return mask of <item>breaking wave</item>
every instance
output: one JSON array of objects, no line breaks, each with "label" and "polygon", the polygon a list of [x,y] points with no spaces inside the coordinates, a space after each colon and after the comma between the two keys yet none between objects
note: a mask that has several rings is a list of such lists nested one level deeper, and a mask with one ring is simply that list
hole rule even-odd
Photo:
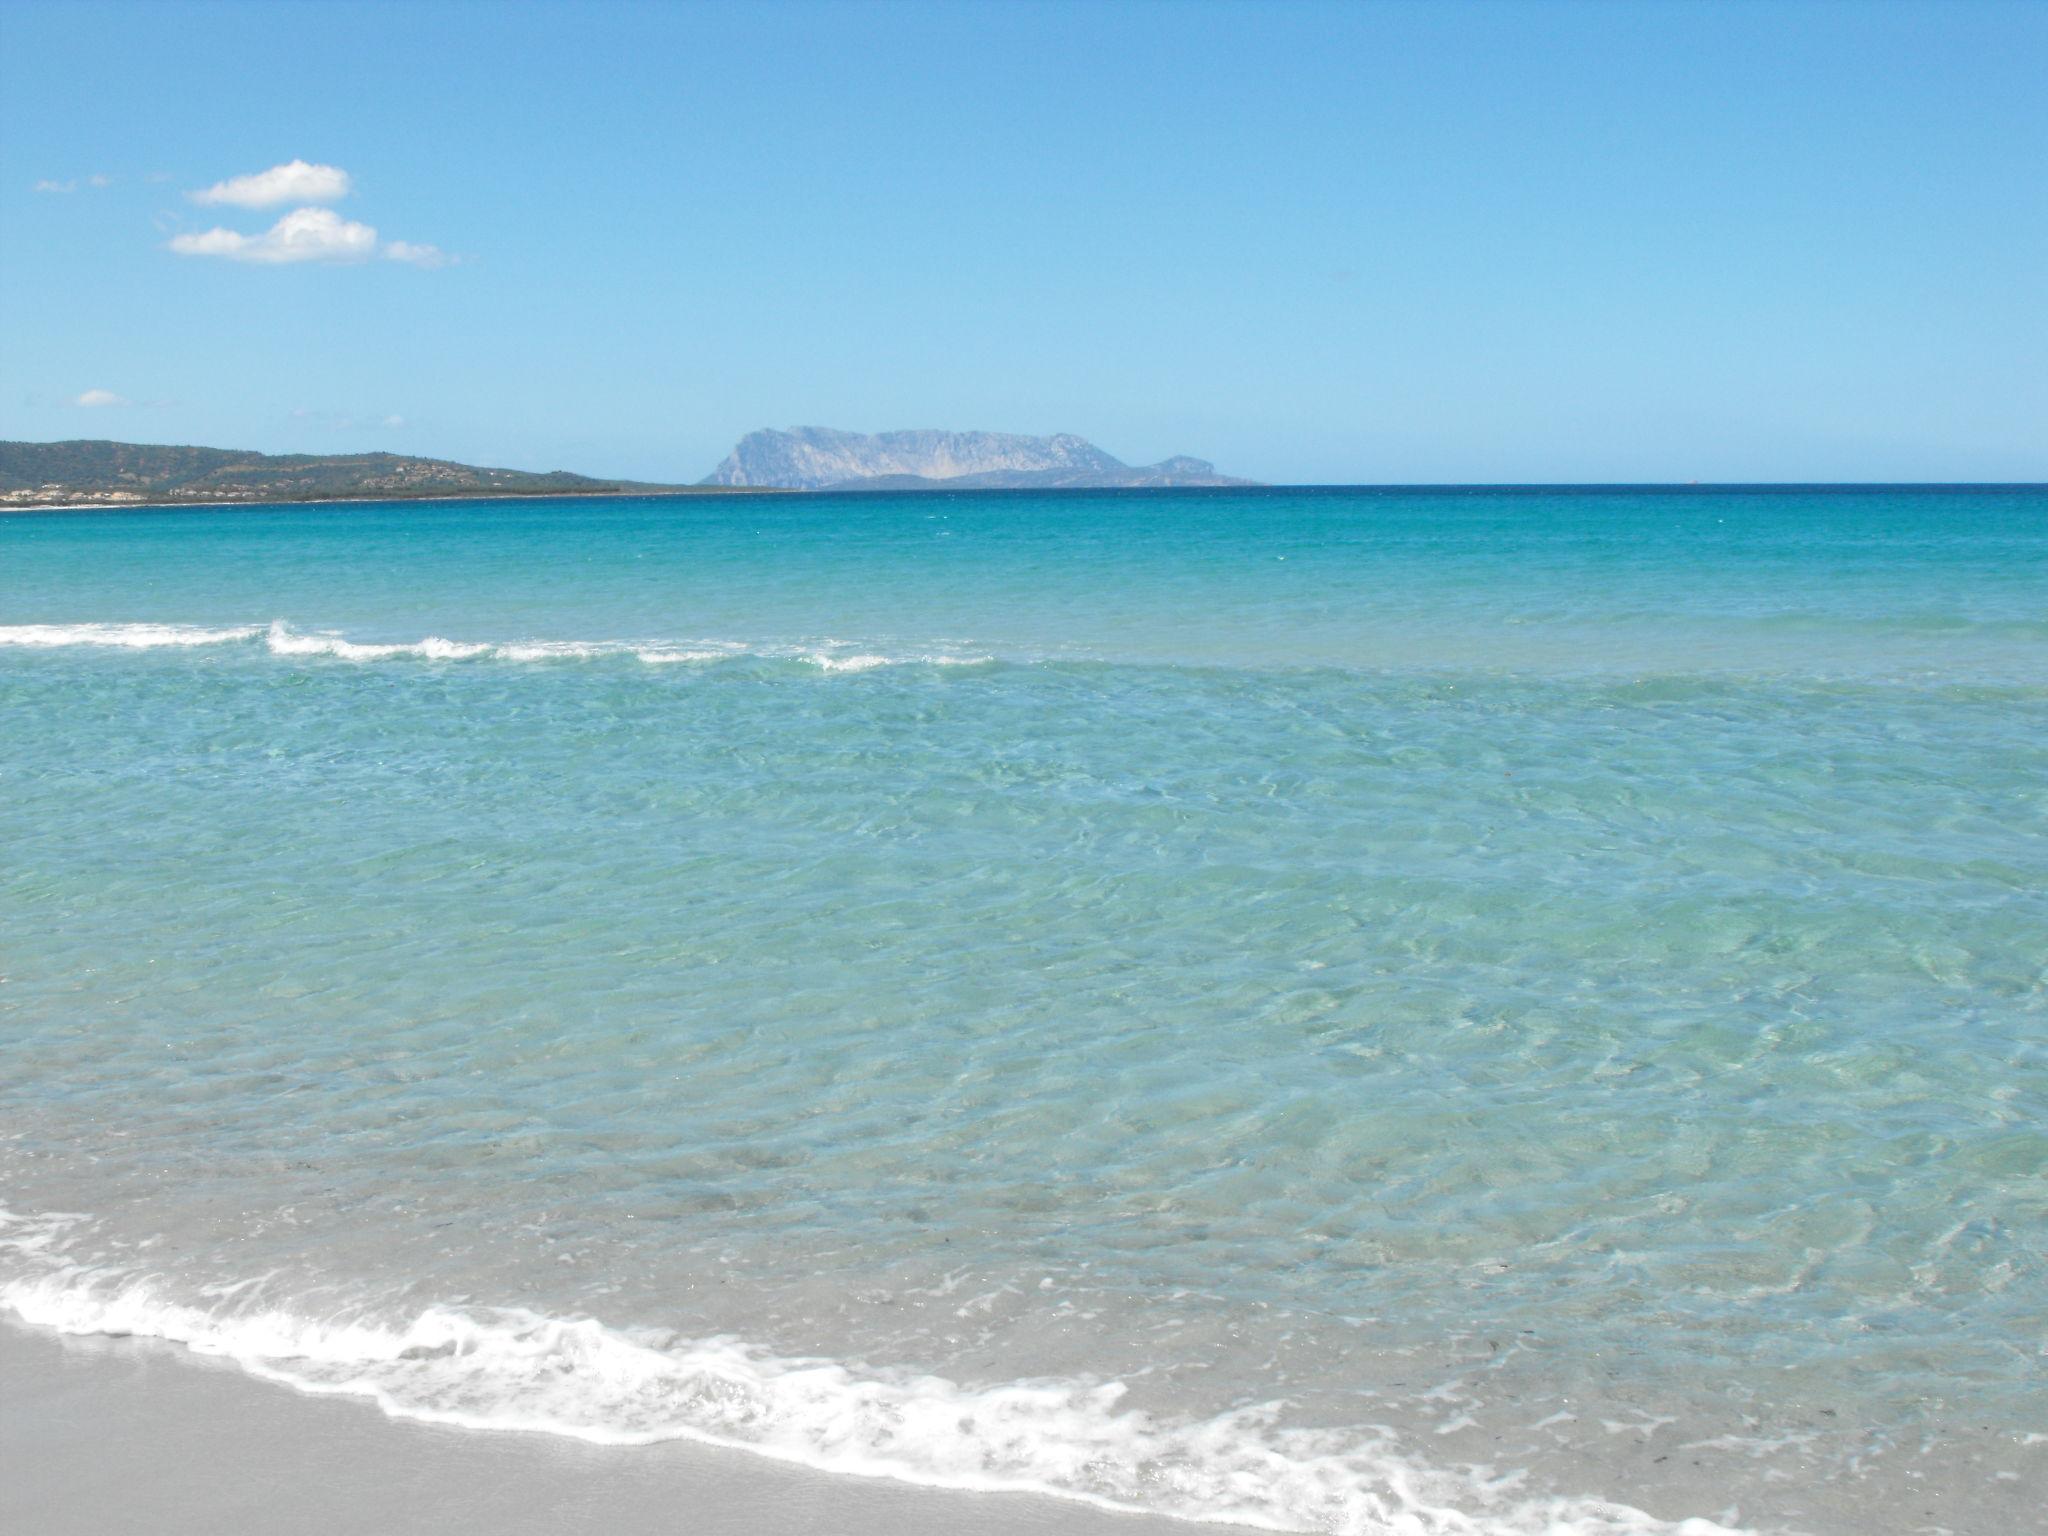
[{"label": "breaking wave", "polygon": [[205,646],[252,639],[264,632],[263,626],[210,627],[179,624],[122,623],[87,623],[70,625],[38,624],[0,626],[0,645],[31,648],[110,647],[128,649]]},{"label": "breaking wave", "polygon": [[829,1360],[778,1357],[728,1337],[692,1338],[505,1309],[430,1307],[401,1322],[346,1315],[321,1319],[259,1301],[263,1283],[211,1287],[196,1301],[169,1297],[158,1276],[68,1261],[64,1252],[84,1216],[0,1214],[0,1304],[27,1322],[66,1333],[156,1337],[235,1362],[252,1375],[309,1392],[369,1398],[390,1416],[474,1429],[544,1432],[620,1446],[690,1439],[825,1471],[968,1491],[1040,1493],[1113,1509],[1282,1530],[1365,1536],[1732,1536],[1728,1528],[1700,1518],[1672,1523],[1608,1500],[1530,1498],[1487,1469],[1434,1470],[1404,1456],[1391,1432],[1285,1429],[1272,1403],[1201,1421],[1175,1420],[1124,1407],[1121,1383],[1045,1379],[974,1389],[937,1376],[857,1368]]},{"label": "breaking wave", "polygon": [[272,655],[289,658],[323,658],[356,663],[402,660],[534,663],[629,659],[650,665],[702,664],[747,659],[796,663],[833,673],[852,673],[896,665],[969,666],[992,662],[993,656],[932,651],[896,653],[867,650],[839,641],[756,644],[721,641],[615,641],[527,640],[508,642],[462,641],[431,635],[415,641],[381,642],[354,640],[333,631],[301,631],[281,620],[266,625],[214,626],[156,623],[25,624],[0,626],[0,646],[45,649],[98,647],[132,650],[259,644]]}]

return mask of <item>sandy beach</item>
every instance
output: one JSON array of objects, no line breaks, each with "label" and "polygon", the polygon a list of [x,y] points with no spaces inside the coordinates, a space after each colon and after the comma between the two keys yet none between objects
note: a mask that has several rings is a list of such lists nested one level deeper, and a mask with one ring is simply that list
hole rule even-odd
[{"label": "sandy beach", "polygon": [[969,1494],[812,1472],[741,1453],[679,1443],[643,1448],[601,1447],[544,1435],[469,1432],[389,1419],[362,1400],[311,1397],[248,1378],[227,1364],[150,1340],[68,1337],[0,1323],[0,1528],[26,1536],[66,1536],[144,1530],[163,1536],[231,1531],[299,1536],[358,1536],[402,1530],[504,1536],[589,1530],[620,1536],[686,1531],[695,1536],[877,1531],[909,1536],[973,1530],[992,1536],[1159,1536],[1229,1528],[1113,1513],[1035,1496]]}]

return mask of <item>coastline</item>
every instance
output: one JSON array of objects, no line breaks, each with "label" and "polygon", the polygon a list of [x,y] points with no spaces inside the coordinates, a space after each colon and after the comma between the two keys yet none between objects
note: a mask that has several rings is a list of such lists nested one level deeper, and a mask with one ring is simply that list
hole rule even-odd
[{"label": "coastline", "polygon": [[1385,495],[1456,498],[1495,497],[1530,499],[1568,495],[1625,496],[1703,495],[1754,496],[1790,493],[1840,495],[1874,494],[1997,495],[2048,490],[2048,482],[1928,482],[1849,481],[1841,482],[1614,482],[1583,484],[1571,482],[1292,484],[1249,482],[1242,486],[1099,486],[950,488],[942,482],[914,491],[853,487],[815,489],[769,486],[697,486],[661,489],[498,491],[467,491],[439,494],[216,500],[185,499],[111,502],[0,503],[0,516],[52,513],[175,510],[230,510],[273,511],[306,507],[634,499],[748,496],[839,499],[890,494],[975,497],[1126,496],[1133,494],[1234,495],[1249,491],[1278,491],[1298,496]]},{"label": "coastline", "polygon": [[773,487],[688,487],[673,489],[627,489],[598,491],[472,492],[429,495],[355,496],[258,500],[177,500],[30,504],[0,504],[0,515],[60,512],[112,512],[138,510],[274,510],[297,507],[429,503],[552,501],[557,500],[721,497],[731,495],[786,495],[795,493]]},{"label": "coastline", "polygon": [[455,1429],[387,1417],[366,1399],[311,1396],[249,1377],[232,1365],[157,1340],[64,1335],[0,1319],[0,1453],[0,1527],[57,1536],[146,1528],[158,1536],[192,1536],[234,1529],[322,1536],[427,1528],[451,1536],[548,1536],[572,1528],[635,1536],[688,1530],[694,1536],[791,1536],[828,1530],[848,1536],[941,1536],[968,1530],[996,1536],[1184,1536],[1242,1528],[1118,1512],[1034,1494],[959,1492],[809,1470],[745,1453],[677,1441],[642,1447],[607,1447],[539,1433]]}]

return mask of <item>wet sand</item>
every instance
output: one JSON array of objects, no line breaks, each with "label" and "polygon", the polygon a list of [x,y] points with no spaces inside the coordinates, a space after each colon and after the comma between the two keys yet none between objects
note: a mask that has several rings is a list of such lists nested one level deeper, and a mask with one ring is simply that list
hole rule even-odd
[{"label": "wet sand", "polygon": [[1240,1529],[1120,1514],[1038,1496],[960,1493],[813,1472],[733,1451],[682,1444],[635,1448],[600,1447],[543,1435],[465,1431],[391,1420],[362,1400],[311,1397],[246,1377],[231,1366],[152,1340],[71,1338],[0,1322],[0,1529],[23,1536],[89,1536],[141,1530],[156,1536],[281,1533],[291,1536],[443,1536],[537,1536],[589,1530],[612,1536],[741,1536],[981,1533],[994,1536],[1183,1536]]}]

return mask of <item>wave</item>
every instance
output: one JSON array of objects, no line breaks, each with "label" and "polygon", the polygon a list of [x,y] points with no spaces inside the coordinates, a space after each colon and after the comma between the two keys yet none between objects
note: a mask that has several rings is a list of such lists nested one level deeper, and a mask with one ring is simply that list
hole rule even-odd
[{"label": "wave", "polygon": [[407,659],[435,661],[569,662],[627,658],[653,666],[714,663],[747,659],[800,664],[831,673],[852,673],[898,665],[971,666],[993,662],[993,656],[924,651],[896,653],[862,650],[842,641],[759,644],[718,641],[461,641],[430,635],[416,641],[376,642],[353,640],[333,631],[301,631],[281,620],[266,625],[212,626],[148,623],[39,624],[0,626],[0,645],[43,649],[100,647],[133,650],[260,643],[272,655],[289,658],[322,658],[361,663]]},{"label": "wave", "polygon": [[729,1337],[689,1338],[509,1309],[433,1306],[400,1323],[346,1315],[323,1319],[256,1303],[263,1281],[208,1288],[201,1303],[170,1298],[155,1275],[68,1262],[69,1235],[88,1218],[54,1214],[25,1218],[0,1210],[0,1251],[18,1272],[0,1282],[0,1303],[24,1321],[66,1333],[156,1337],[235,1362],[251,1375],[311,1393],[366,1397],[390,1416],[472,1429],[539,1431],[620,1447],[680,1439],[731,1448],[818,1470],[968,1491],[1039,1493],[1111,1508],[1280,1531],[1317,1531],[1356,1536],[1733,1536],[1728,1527],[1697,1518],[1672,1523],[1608,1500],[1517,1497],[1514,1477],[1427,1468],[1402,1456],[1392,1432],[1290,1429],[1278,1425],[1279,1403],[1182,1422],[1121,1406],[1121,1383],[1042,1379],[974,1389],[934,1375],[858,1369],[830,1360],[781,1358]]},{"label": "wave", "polygon": [[355,639],[335,630],[306,630],[277,619],[266,624],[94,623],[0,625],[0,648],[75,649],[241,648],[304,662],[491,664],[626,663],[658,668],[740,665],[838,676],[894,668],[974,668],[1004,665],[1059,669],[1144,669],[1213,676],[1305,677],[1320,675],[1398,680],[1420,684],[1469,680],[1511,686],[1533,683],[1609,689],[1628,702],[1648,702],[1759,686],[1833,693],[1906,688],[1965,697],[2038,699],[2043,680],[2030,672],[1974,674],[1927,667],[1832,671],[1820,666],[1801,672],[1700,664],[1688,666],[1619,664],[1611,657],[1586,657],[1584,665],[1553,667],[1482,666],[1465,661],[1416,657],[1406,664],[1307,658],[1288,661],[1195,660],[1091,653],[1071,645],[995,654],[947,641],[898,650],[838,639],[740,641],[719,639],[461,640],[435,635],[401,641]]},{"label": "wave", "polygon": [[36,624],[0,626],[0,645],[35,648],[108,647],[131,649],[204,646],[251,639],[264,632],[263,626],[210,627],[182,624],[119,623],[88,623],[68,625]]}]

